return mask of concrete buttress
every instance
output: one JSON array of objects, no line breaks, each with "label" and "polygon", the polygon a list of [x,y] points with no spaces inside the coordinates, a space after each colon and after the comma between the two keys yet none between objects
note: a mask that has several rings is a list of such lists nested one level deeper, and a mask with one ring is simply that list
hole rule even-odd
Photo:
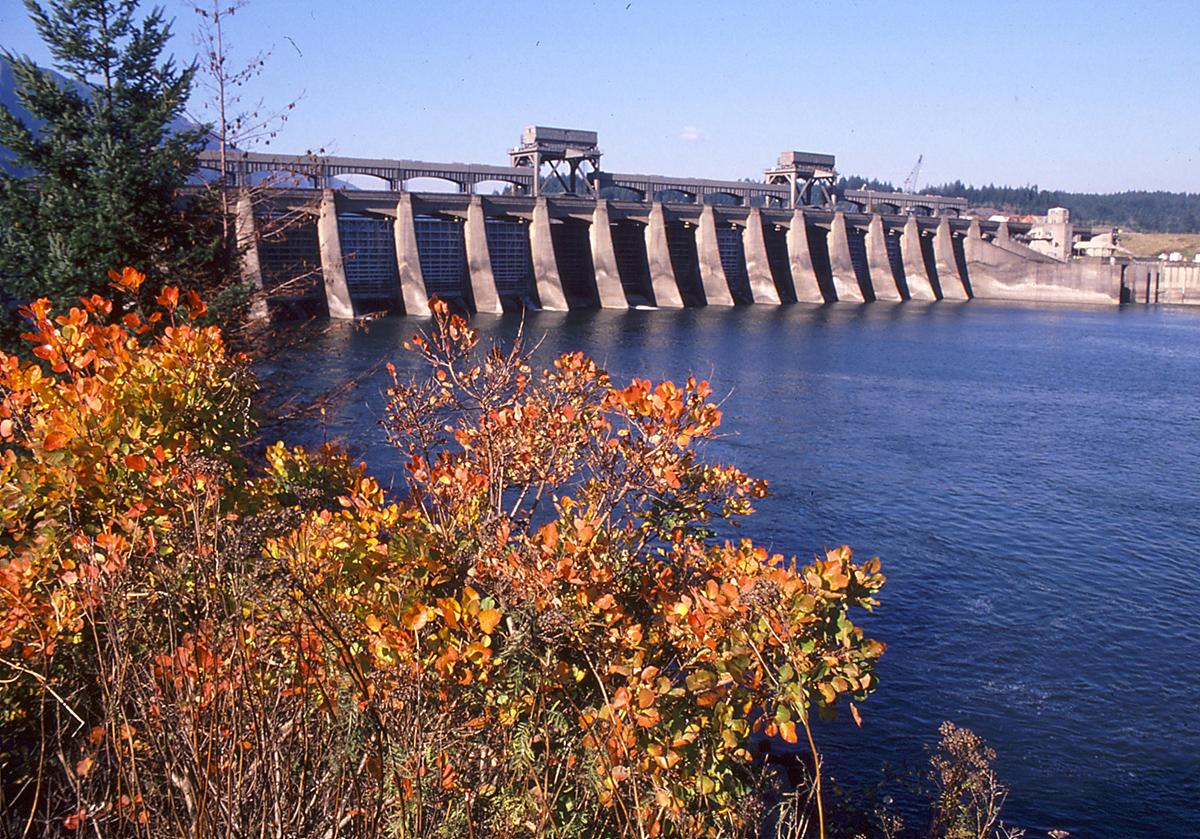
[{"label": "concrete buttress", "polygon": [[532,260],[537,293],[541,308],[550,311],[567,311],[569,307],[564,294],[553,245],[547,198],[539,197],[536,201],[529,233]]},{"label": "concrete buttress", "polygon": [[908,287],[910,299],[917,301],[933,301],[937,299],[925,265],[921,247],[921,235],[916,217],[910,215],[905,224],[901,239],[901,250],[906,282]]},{"label": "concrete buttress", "polygon": [[336,319],[354,319],[354,310],[348,288],[340,242],[335,193],[330,189],[325,189],[322,193],[317,227],[319,250],[321,262],[325,294],[329,316]]},{"label": "concrete buttress", "polygon": [[491,263],[486,233],[486,223],[482,199],[479,195],[472,195],[468,207],[468,213],[464,228],[464,238],[471,288],[476,312],[484,312],[492,314],[500,314],[503,310],[497,290]]},{"label": "concrete buttress", "polygon": [[243,282],[253,287],[254,293],[249,314],[250,320],[265,320],[269,318],[269,310],[264,289],[258,245],[258,235],[252,200],[247,192],[243,192],[238,196],[235,218],[235,234],[241,256],[240,267],[240,276]]},{"label": "concrete buttress", "polygon": [[717,237],[715,211],[711,205],[707,205],[702,209],[697,237],[697,250],[701,277],[707,305],[733,306],[734,303],[721,260]]},{"label": "concrete buttress", "polygon": [[886,234],[881,216],[875,212],[870,221],[866,237],[866,247],[869,271],[875,299],[881,301],[901,301],[902,297],[888,255]]},{"label": "concrete buttress", "polygon": [[413,316],[430,316],[428,297],[420,263],[416,236],[414,215],[411,194],[402,193],[397,204],[394,226],[394,242],[402,300],[406,314]]},{"label": "concrete buttress", "polygon": [[611,309],[624,309],[628,306],[618,269],[610,221],[608,203],[607,199],[598,199],[589,232],[595,279],[601,307]]},{"label": "concrete buttress", "polygon": [[670,256],[666,228],[666,221],[662,203],[657,201],[652,203],[649,219],[645,231],[648,266],[656,305],[661,308],[683,308],[683,302],[679,290]]},{"label": "concrete buttress", "polygon": [[849,302],[864,302],[864,297],[855,272],[851,256],[847,226],[843,212],[837,211],[834,216],[828,236],[831,269],[835,291],[838,301]]},{"label": "concrete buttress", "polygon": [[787,243],[791,270],[797,302],[804,303],[821,303],[825,302],[813,263],[808,238],[806,217],[801,209],[795,209],[787,235]]},{"label": "concrete buttress", "polygon": [[969,296],[959,270],[953,248],[952,234],[948,216],[942,216],[934,237],[934,250],[937,272],[943,298],[949,300],[968,300]]},{"label": "concrete buttress", "polygon": [[761,212],[758,208],[752,208],[743,233],[743,243],[748,277],[754,303],[759,304],[780,304],[780,298],[773,277],[767,252]]}]

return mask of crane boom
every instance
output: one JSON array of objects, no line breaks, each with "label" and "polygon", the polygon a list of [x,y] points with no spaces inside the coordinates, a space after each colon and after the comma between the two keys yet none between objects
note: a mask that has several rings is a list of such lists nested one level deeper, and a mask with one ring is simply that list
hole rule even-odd
[{"label": "crane boom", "polygon": [[923,153],[920,153],[914,166],[905,180],[903,186],[903,192],[911,194],[915,192],[917,188],[917,184],[923,160]]}]

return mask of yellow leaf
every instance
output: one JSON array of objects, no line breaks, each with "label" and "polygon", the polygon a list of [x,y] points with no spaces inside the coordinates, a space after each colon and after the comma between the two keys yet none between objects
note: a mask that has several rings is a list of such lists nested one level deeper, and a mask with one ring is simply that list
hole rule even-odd
[{"label": "yellow leaf", "polygon": [[791,721],[786,722],[778,725],[780,735],[784,741],[793,744],[798,741],[795,723]]},{"label": "yellow leaf", "polygon": [[378,633],[382,627],[382,622],[378,617],[373,614],[366,616],[365,623],[368,629],[372,632]]}]

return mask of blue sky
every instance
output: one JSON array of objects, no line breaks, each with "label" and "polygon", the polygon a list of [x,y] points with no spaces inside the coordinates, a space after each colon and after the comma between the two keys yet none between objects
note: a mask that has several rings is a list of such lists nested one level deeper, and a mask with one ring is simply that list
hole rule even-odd
[{"label": "blue sky", "polygon": [[[613,0],[530,2],[252,0],[230,23],[235,56],[274,49],[256,92],[271,105],[304,95],[274,148],[289,152],[324,147],[337,154],[500,163],[526,123],[596,129],[610,170],[710,177],[758,177],[784,148],[835,153],[839,170],[900,182],[923,153],[922,185],[955,179],[1095,191],[1141,188],[1200,191],[1200,0],[1173,2],[781,2]],[[0,44],[43,61],[49,60],[18,0],[0,0]],[[190,59],[195,17],[184,1],[168,0],[164,7],[176,20],[175,54]]]}]

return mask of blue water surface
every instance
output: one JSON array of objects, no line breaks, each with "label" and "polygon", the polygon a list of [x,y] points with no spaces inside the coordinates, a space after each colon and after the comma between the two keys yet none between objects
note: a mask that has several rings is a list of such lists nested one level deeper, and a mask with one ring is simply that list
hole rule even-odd
[{"label": "blue water surface", "polygon": [[[881,609],[867,621],[870,632],[890,645],[880,667],[881,689],[865,705],[861,730],[842,720],[819,729],[830,772],[847,783],[871,780],[882,763],[920,765],[942,719],[982,734],[998,752],[997,771],[1012,786],[1005,819],[1040,833],[1059,827],[1078,837],[1200,836],[1200,618],[1196,584],[1200,542],[1200,312],[1165,308],[1078,309],[995,306],[973,303],[887,304],[528,314],[523,325],[546,361],[562,351],[583,350],[603,363],[616,378],[703,376],[724,396],[725,433],[710,454],[769,481],[773,492],[744,529],[758,541],[786,554],[805,555],[846,542],[862,557],[879,554],[888,578]],[[258,367],[261,377],[301,394],[314,394],[391,359],[403,369],[417,369],[400,345],[421,323],[397,318],[362,325],[339,324]],[[308,420],[286,430],[297,441],[341,438],[387,482],[399,464],[378,426],[387,374],[378,369],[348,393],[322,429]],[[486,339],[511,340],[522,319],[510,315],[474,319]]]}]

